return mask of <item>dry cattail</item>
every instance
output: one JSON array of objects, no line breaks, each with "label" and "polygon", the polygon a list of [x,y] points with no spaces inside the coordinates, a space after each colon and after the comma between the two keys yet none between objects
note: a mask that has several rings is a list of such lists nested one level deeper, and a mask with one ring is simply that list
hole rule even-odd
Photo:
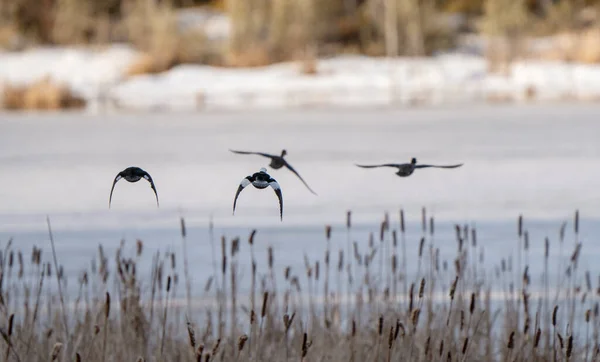
[{"label": "dry cattail", "polygon": [[327,241],[329,241],[331,237],[331,233],[332,229],[331,225],[326,225],[325,228],[325,232]]},{"label": "dry cattail", "polygon": [[419,299],[422,299],[423,297],[425,285],[425,278],[422,278],[420,285],[419,292]]},{"label": "dry cattail", "polygon": [[254,238],[257,231],[256,229],[253,229],[250,234],[248,239],[249,245],[253,245],[254,241]]},{"label": "dry cattail", "polygon": [[264,292],[263,296],[263,300],[261,312],[261,318],[264,318],[266,314],[268,298],[268,292]]},{"label": "dry cattail", "polygon": [[307,333],[305,333],[303,334],[302,349],[302,357],[303,359],[306,355],[308,350],[307,336]]},{"label": "dry cattail", "polygon": [[466,337],[463,344],[462,351],[463,356],[466,353],[469,340],[469,339],[470,338]]},{"label": "dry cattail", "polygon": [[181,235],[184,239],[185,238],[187,234],[186,230],[185,221],[183,217],[181,217],[180,220]]},{"label": "dry cattail", "polygon": [[388,349],[391,349],[393,345],[394,337],[394,328],[395,327],[391,326],[388,338]]},{"label": "dry cattail", "polygon": [[284,275],[285,280],[289,280],[290,272],[291,268],[292,267],[288,266],[285,268]]},{"label": "dry cattail", "polygon": [[475,309],[475,303],[476,297],[475,293],[471,293],[471,298],[469,311],[471,315],[472,315]]},{"label": "dry cattail", "polygon": [[205,356],[205,362],[210,362],[211,356],[210,352],[209,354],[208,352]]},{"label": "dry cattail", "polygon": [[534,348],[537,348],[540,340],[541,334],[541,330],[542,329],[538,328],[535,335],[534,342]]},{"label": "dry cattail", "polygon": [[591,311],[589,308],[587,311],[586,309],[585,315],[585,319],[586,323],[589,323],[590,319]]},{"label": "dry cattail", "polygon": [[413,309],[414,291],[414,287],[416,286],[412,282],[409,291],[409,311],[410,313]]},{"label": "dry cattail", "polygon": [[176,257],[174,252],[171,252],[170,255],[171,266],[172,270],[175,270],[176,268]]},{"label": "dry cattail", "polygon": [[477,246],[477,235],[476,230],[474,227],[471,231],[472,246],[475,247]]},{"label": "dry cattail", "polygon": [[586,284],[586,285],[588,292],[591,292],[592,288],[591,276],[589,271],[586,270],[585,274]]},{"label": "dry cattail", "polygon": [[405,225],[404,212],[401,208],[400,213],[400,229],[403,234],[405,233]]},{"label": "dry cattail", "polygon": [[552,317],[552,324],[555,328],[556,327],[557,317],[558,305],[556,305],[553,310]]},{"label": "dry cattail", "polygon": [[338,271],[341,272],[343,271],[344,259],[344,253],[342,249],[339,250],[338,259]]},{"label": "dry cattail", "polygon": [[386,228],[386,224],[385,221],[381,221],[383,222],[380,225],[380,242],[383,242],[384,240],[385,232]]},{"label": "dry cattail", "polygon": [[391,266],[392,274],[394,274],[395,276],[397,269],[397,258],[395,254],[393,255],[392,256],[391,262]]},{"label": "dry cattail", "polygon": [[188,320],[187,322],[187,327],[190,345],[192,348],[192,350],[195,350],[196,345],[195,332],[190,322]]},{"label": "dry cattail", "polygon": [[268,263],[269,269],[271,269],[273,268],[274,260],[273,250],[272,246],[269,246],[268,249]]},{"label": "dry cattail", "polygon": [[99,325],[95,324],[97,325],[94,325],[94,335],[96,335],[100,332],[100,328]]},{"label": "dry cattail", "polygon": [[440,343],[439,350],[439,356],[441,357],[443,355],[444,347],[444,340],[442,339]]},{"label": "dry cattail", "polygon": [[7,335],[10,337],[12,335],[13,327],[14,318],[14,314],[9,315],[8,326]]},{"label": "dry cattail", "polygon": [[197,362],[201,362],[202,361],[202,357],[204,349],[204,345],[202,344],[200,344],[196,350],[195,354],[196,356],[196,360]]},{"label": "dry cattail", "polygon": [[412,311],[411,315],[411,319],[414,329],[418,325],[420,313],[420,308],[416,308],[416,309]]},{"label": "dry cattail", "polygon": [[524,234],[524,250],[526,250],[526,252],[529,248],[529,236],[528,231],[525,231]]},{"label": "dry cattail", "polygon": [[464,310],[461,309],[460,314],[460,330],[462,331],[464,329],[465,321],[465,315]]},{"label": "dry cattail", "polygon": [[570,358],[572,353],[573,345],[573,337],[574,336],[570,335],[567,342],[567,347],[566,354],[567,358]]},{"label": "dry cattail", "polygon": [[349,230],[351,227],[351,212],[349,209],[347,212],[346,222],[346,226]]},{"label": "dry cattail", "polygon": [[238,342],[237,347],[238,345],[238,351],[242,351],[247,340],[248,340],[248,336],[245,334],[238,338]]},{"label": "dry cattail", "polygon": [[561,351],[564,347],[564,344],[563,339],[560,333],[556,333],[559,341]]},{"label": "dry cattail", "polygon": [[509,340],[507,344],[507,348],[509,349],[513,349],[514,345],[514,336],[515,332],[513,331],[512,331],[509,337]]},{"label": "dry cattail", "polygon": [[57,360],[60,353],[62,349],[63,344],[61,343],[55,343],[51,352],[51,361],[53,361]]},{"label": "dry cattail", "polygon": [[110,306],[111,302],[110,295],[107,291],[106,293],[105,300],[104,311],[105,319],[108,319],[110,312]]},{"label": "dry cattail", "polygon": [[76,362],[81,362],[82,360],[82,358],[79,352],[76,352],[76,354],[75,358]]},{"label": "dry cattail", "polygon": [[136,241],[136,254],[138,257],[141,256],[141,255],[143,251],[143,244],[142,240],[138,239]]},{"label": "dry cattail", "polygon": [[216,342],[211,352],[212,355],[215,356],[218,350],[220,345],[221,340],[219,337]]},{"label": "dry cattail", "polygon": [[171,286],[171,276],[168,276],[167,281],[166,289],[167,293],[170,292]]},{"label": "dry cattail", "polygon": [[546,259],[549,257],[549,240],[547,236],[545,239],[545,248],[544,255]]},{"label": "dry cattail", "polygon": [[427,356],[429,355],[429,351],[431,340],[431,336],[428,336],[425,343],[424,350],[424,355]]},{"label": "dry cattail", "polygon": [[449,293],[449,295],[452,301],[454,298],[456,289],[458,280],[458,276],[457,275],[454,281],[451,286]]},{"label": "dry cattail", "polygon": [[422,256],[425,240],[425,239],[423,236],[420,241],[419,248],[419,258],[423,257]]},{"label": "dry cattail", "polygon": [[354,319],[352,321],[352,325],[351,336],[354,337],[355,337],[356,333],[356,323]]},{"label": "dry cattail", "polygon": [[378,335],[381,336],[383,332],[383,317],[382,314],[379,318],[378,327]]},{"label": "dry cattail", "polygon": [[577,234],[579,230],[579,210],[576,210],[575,214],[574,225],[574,232]]},{"label": "dry cattail", "polygon": [[518,222],[518,236],[521,237],[523,232],[523,216],[521,215],[519,215]]},{"label": "dry cattail", "polygon": [[526,336],[529,330],[530,324],[530,317],[528,316],[526,316],[524,324],[523,334]]}]

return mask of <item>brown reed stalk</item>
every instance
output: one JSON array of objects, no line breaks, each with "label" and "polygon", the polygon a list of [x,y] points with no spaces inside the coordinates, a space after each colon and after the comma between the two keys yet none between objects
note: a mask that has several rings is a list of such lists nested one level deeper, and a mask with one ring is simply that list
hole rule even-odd
[{"label": "brown reed stalk", "polygon": [[108,334],[109,321],[110,309],[111,301],[109,292],[106,292],[105,296],[104,313],[104,330],[103,334],[102,355],[102,361],[106,361],[106,350]]},{"label": "brown reed stalk", "polygon": [[184,218],[182,216],[180,219],[180,226],[182,242],[183,253],[184,269],[185,283],[186,287],[186,291],[187,311],[188,315],[191,315],[191,279],[189,275],[188,255],[187,248],[187,231]]},{"label": "brown reed stalk", "polygon": [[[58,273],[56,273],[60,303],[62,315],[62,320],[64,329],[65,339],[65,344],[70,336],[65,305],[64,299],[64,295],[62,289],[62,284],[59,277]],[[48,229],[49,237],[52,251],[55,270],[59,270],[54,240],[50,221],[48,215],[46,219]],[[68,354],[68,343],[65,348],[67,356]]]},{"label": "brown reed stalk", "polygon": [[165,303],[163,314],[162,329],[162,335],[161,340],[160,355],[162,359],[163,357],[164,349],[164,345],[166,338],[166,329],[169,305],[170,294],[171,288],[171,277],[170,274],[167,278],[166,290]]}]

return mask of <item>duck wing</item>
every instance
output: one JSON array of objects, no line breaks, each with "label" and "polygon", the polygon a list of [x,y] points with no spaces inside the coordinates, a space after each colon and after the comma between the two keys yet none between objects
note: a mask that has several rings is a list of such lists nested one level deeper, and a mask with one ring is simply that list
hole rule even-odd
[{"label": "duck wing", "polygon": [[152,178],[149,173],[148,173],[145,171],[143,171],[143,175],[142,177],[147,180],[150,184],[151,187],[155,194],[157,203],[157,207],[159,207],[159,201],[156,188]]},{"label": "duck wing", "polygon": [[254,181],[254,177],[252,176],[247,176],[241,181],[239,186],[235,195],[233,206],[233,214],[235,214],[235,209],[237,201],[237,199],[242,190],[252,183]]},{"label": "duck wing", "polygon": [[286,161],[284,159],[285,163],[285,166],[298,177],[309,190],[309,191],[315,195],[317,195],[308,185],[295,169]]},{"label": "duck wing", "polygon": [[457,168],[462,166],[463,164],[462,162],[461,164],[449,165],[429,165],[425,164],[415,165],[415,168]]},{"label": "duck wing", "polygon": [[363,168],[369,168],[388,167],[401,168],[409,164],[400,164],[386,163],[388,164],[370,165],[364,165],[354,164],[357,166]]},{"label": "duck wing", "polygon": [[283,206],[283,199],[281,190],[280,186],[276,180],[272,178],[270,178],[268,182],[269,184],[273,189],[278,198],[279,202],[280,214],[280,220],[282,220]]},{"label": "duck wing", "polygon": [[116,184],[119,180],[123,178],[122,173],[124,172],[119,172],[119,173],[115,178],[113,182],[112,187],[110,192],[109,201],[109,208],[111,207],[112,193],[113,195],[114,188]]},{"label": "duck wing", "polygon": [[241,154],[250,155],[250,154],[254,155],[258,155],[269,158],[273,158],[277,157],[276,155],[266,154],[268,153],[257,152],[245,151],[233,150],[229,149],[230,151],[234,153]]}]

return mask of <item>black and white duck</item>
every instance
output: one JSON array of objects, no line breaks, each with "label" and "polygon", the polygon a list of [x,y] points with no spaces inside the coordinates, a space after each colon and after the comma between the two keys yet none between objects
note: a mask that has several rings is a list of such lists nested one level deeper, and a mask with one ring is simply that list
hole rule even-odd
[{"label": "black and white duck", "polygon": [[148,181],[150,185],[156,196],[157,206],[159,206],[159,202],[157,192],[152,178],[147,172],[142,169],[138,167],[129,167],[124,170],[118,173],[114,180],[111,190],[109,198],[109,209],[111,205],[112,195],[116,184],[119,180],[124,179],[129,182],[136,182],[142,179],[142,178]]},{"label": "black and white duck", "polygon": [[247,186],[252,185],[258,189],[264,189],[270,186],[272,187],[279,200],[280,218],[282,220],[283,205],[283,201],[282,194],[280,186],[277,181],[270,176],[265,168],[261,168],[260,171],[246,177],[241,181],[239,186],[235,195],[233,207],[233,214],[235,214],[235,209],[238,197],[242,190]]}]

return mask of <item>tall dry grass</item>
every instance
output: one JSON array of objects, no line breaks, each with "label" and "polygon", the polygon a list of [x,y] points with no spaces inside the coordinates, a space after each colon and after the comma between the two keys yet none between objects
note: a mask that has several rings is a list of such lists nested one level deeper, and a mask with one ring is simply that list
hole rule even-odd
[{"label": "tall dry grass", "polygon": [[[30,253],[18,249],[12,239],[4,244],[0,254],[0,353],[6,361],[170,361],[179,360],[210,361],[358,361],[590,361],[599,358],[600,327],[598,299],[599,289],[594,289],[589,271],[578,269],[582,247],[577,212],[572,224],[572,234],[563,223],[556,241],[544,240],[542,277],[530,274],[531,244],[541,240],[530,240],[525,218],[518,219],[514,241],[505,241],[516,252],[500,260],[487,260],[475,228],[456,224],[456,254],[454,259],[442,260],[436,238],[436,222],[423,208],[420,236],[409,240],[403,210],[395,223],[387,213],[366,242],[353,241],[352,213],[348,212],[345,232],[349,244],[335,251],[331,243],[332,234],[341,231],[325,226],[323,257],[312,261],[305,255],[305,269],[276,268],[274,248],[267,247],[266,260],[258,260],[253,247],[263,240],[255,229],[246,240],[220,238],[220,256],[212,225],[208,233],[212,252],[212,272],[205,275],[189,275],[187,264],[187,234],[184,222],[180,222],[184,273],[181,277],[175,252],[149,251],[139,239],[132,247],[123,241],[113,257],[106,254],[101,244],[90,266],[79,274],[76,294],[66,293],[66,285],[76,282],[64,274],[64,258],[54,253],[54,237],[48,220],[51,257],[46,261],[42,248],[34,247]],[[239,293],[241,270],[250,270],[248,294]],[[416,274],[407,274],[408,264],[417,263]],[[141,270],[142,260],[151,260],[150,270]],[[419,253],[406,256],[406,243]],[[541,280],[542,288],[534,288],[532,280]],[[186,298],[178,298],[182,284]],[[239,250],[249,250],[243,261]],[[198,291],[195,298],[188,298],[192,290]]]}]

